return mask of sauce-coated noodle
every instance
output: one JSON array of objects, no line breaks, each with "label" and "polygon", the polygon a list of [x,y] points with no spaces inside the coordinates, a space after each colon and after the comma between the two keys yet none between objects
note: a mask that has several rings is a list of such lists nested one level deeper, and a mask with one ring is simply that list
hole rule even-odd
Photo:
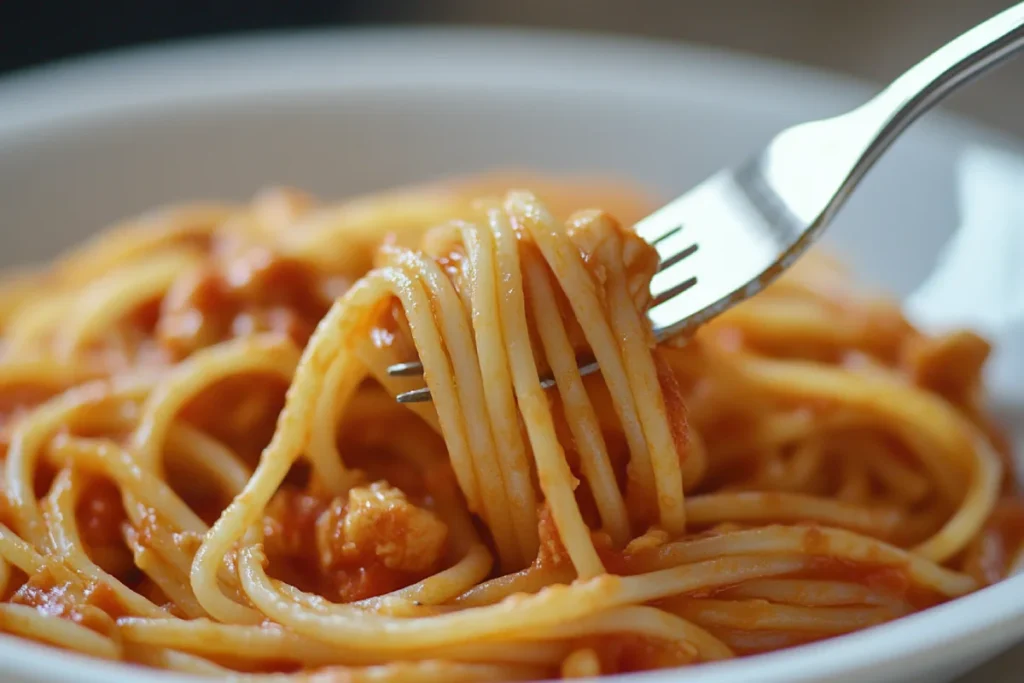
[{"label": "sauce-coated noodle", "polygon": [[[370,197],[327,207],[296,191],[271,190],[247,205],[196,205],[149,215],[117,227],[46,270],[20,274],[0,290],[0,416],[3,432],[3,496],[0,500],[0,631],[68,650],[202,675],[246,674],[265,679],[319,671],[325,680],[468,681],[576,677],[707,662],[791,646],[866,628],[970,592],[1006,576],[1021,562],[1024,521],[1007,450],[983,411],[979,374],[989,347],[968,331],[931,339],[912,328],[890,302],[857,292],[835,263],[811,256],[764,293],[704,327],[692,338],[657,346],[644,314],[657,255],[625,225],[651,208],[639,195],[616,186],[495,177]],[[427,382],[433,402],[401,406],[392,397]],[[388,365],[420,359],[424,378],[389,377]],[[577,366],[594,358],[601,373],[582,378]],[[519,191],[503,194],[512,185],[532,185],[544,199]],[[568,212],[590,203],[613,211]]]}]

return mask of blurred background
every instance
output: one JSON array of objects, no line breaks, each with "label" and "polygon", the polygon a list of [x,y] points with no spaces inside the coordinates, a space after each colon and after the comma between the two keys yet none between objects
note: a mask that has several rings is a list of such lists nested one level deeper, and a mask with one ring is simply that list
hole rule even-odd
[{"label": "blurred background", "polygon": [[[307,27],[443,23],[543,27],[636,35],[712,45],[822,67],[881,83],[886,81],[950,37],[1013,3],[1009,0],[265,0],[0,0],[0,73],[66,57],[129,45],[146,44],[186,37]],[[1017,60],[956,97],[948,107],[1024,137],[1024,60]]]}]

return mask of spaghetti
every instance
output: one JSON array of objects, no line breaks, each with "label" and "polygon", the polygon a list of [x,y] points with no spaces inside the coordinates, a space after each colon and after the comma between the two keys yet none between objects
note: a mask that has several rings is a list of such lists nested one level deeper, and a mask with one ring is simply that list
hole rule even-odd
[{"label": "spaghetti", "polygon": [[[203,675],[324,676],[324,680],[469,681],[576,677],[699,663],[788,647],[872,626],[959,596],[1006,577],[1022,564],[1024,506],[1016,495],[1008,448],[983,411],[980,375],[989,346],[969,331],[928,338],[909,325],[891,303],[856,292],[835,263],[812,256],[761,295],[708,324],[691,339],[656,345],[644,315],[657,259],[652,249],[604,211],[568,212],[570,207],[600,202],[629,222],[648,208],[639,195],[616,188],[539,182],[544,201],[526,192],[496,193],[510,178],[387,194],[326,207],[295,191],[268,191],[248,205],[194,205],[146,216],[114,229],[46,269],[14,276],[0,292],[3,496],[0,500],[0,631],[81,653]],[[389,364],[421,359],[434,402],[401,407],[392,398],[418,381],[387,376]],[[595,358],[601,373],[582,378],[577,366]]]}]

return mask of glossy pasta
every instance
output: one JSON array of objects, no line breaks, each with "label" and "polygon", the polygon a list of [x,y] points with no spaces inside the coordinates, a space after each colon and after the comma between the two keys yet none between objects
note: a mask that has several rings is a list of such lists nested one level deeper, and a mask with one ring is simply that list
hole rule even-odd
[{"label": "glossy pasta", "polygon": [[[625,226],[650,207],[639,194],[614,186],[498,176],[324,205],[294,190],[267,191],[248,205],[197,204],[166,210],[119,225],[47,268],[14,275],[0,291],[3,468],[0,507],[0,631],[98,657],[212,676],[238,672],[261,679],[321,671],[329,680],[466,681],[577,677],[706,662],[793,646],[873,626],[979,589],[1020,566],[1024,519],[1006,444],[984,414],[980,375],[989,345],[968,331],[931,338],[911,328],[892,303],[856,290],[835,263],[813,255],[767,291],[684,339],[656,345],[644,315],[657,255]],[[434,402],[401,406],[392,397],[426,380]],[[388,365],[418,358],[425,378],[389,377]],[[581,378],[577,365],[596,359],[601,373]],[[533,186],[539,196],[507,186]]]}]

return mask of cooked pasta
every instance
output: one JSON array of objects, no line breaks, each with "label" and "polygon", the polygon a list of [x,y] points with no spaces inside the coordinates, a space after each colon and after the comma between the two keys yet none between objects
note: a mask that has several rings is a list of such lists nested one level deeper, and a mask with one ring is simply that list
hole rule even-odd
[{"label": "cooked pasta", "polygon": [[[91,656],[204,675],[390,681],[531,680],[685,666],[792,646],[867,628],[960,596],[1001,579],[1020,567],[1024,517],[1007,444],[985,414],[980,377],[989,346],[970,331],[934,337],[919,333],[886,299],[859,292],[835,262],[810,256],[768,290],[684,339],[656,344],[645,315],[658,256],[627,227],[652,206],[640,194],[619,186],[503,176],[402,191],[326,206],[292,189],[264,192],[247,205],[195,204],[146,215],[116,227],[46,268],[14,274],[0,291],[0,416],[3,462],[0,508],[0,631]],[[393,397],[426,382],[433,401],[400,406]],[[388,365],[417,360],[425,366],[423,378],[388,376]],[[593,359],[601,372],[582,377],[577,366]]]}]

